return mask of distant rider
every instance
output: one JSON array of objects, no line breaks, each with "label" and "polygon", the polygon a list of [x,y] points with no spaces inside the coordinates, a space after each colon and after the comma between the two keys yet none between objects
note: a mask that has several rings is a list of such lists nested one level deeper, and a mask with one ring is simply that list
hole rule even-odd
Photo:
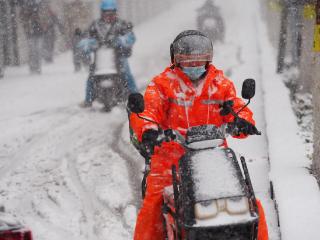
[{"label": "distant rider", "polygon": [[40,17],[40,2],[35,0],[26,0],[21,2],[21,9],[20,14],[22,26],[23,26],[27,41],[28,59],[28,63],[31,74],[41,74],[41,50],[40,45],[43,34],[43,29]]},{"label": "distant rider", "polygon": [[[244,106],[244,102],[237,97],[234,83],[224,76],[223,72],[211,64],[213,53],[212,43],[208,37],[196,30],[189,30],[179,34],[171,45],[171,66],[167,67],[163,72],[154,78],[148,86],[144,95],[145,109],[141,116],[160,124],[161,129],[172,129],[186,136],[186,131],[190,127],[206,124],[213,124],[218,127],[225,123],[234,122],[234,117],[230,114],[226,116],[220,116],[220,103],[229,100],[234,101],[233,110],[236,112]],[[144,200],[137,218],[134,236],[135,240],[165,240],[161,208],[163,188],[172,184],[171,168],[172,164],[177,165],[180,158],[185,152],[185,148],[175,141],[163,142],[160,146],[156,146],[159,133],[157,124],[138,118],[136,114],[130,114],[130,127],[136,140],[145,145],[153,146],[153,154],[151,158],[151,170],[147,178],[147,187]],[[236,124],[239,133],[238,138],[243,138],[248,135],[256,133],[255,123],[252,117],[252,113],[247,107],[239,113],[240,119]],[[258,236],[258,240],[268,240],[267,228],[261,203],[257,201],[260,217]]]},{"label": "distant rider", "polygon": [[75,72],[76,72],[80,71],[81,67],[87,68],[90,64],[90,57],[89,52],[90,52],[89,50],[87,55],[84,50],[79,46],[80,41],[83,39],[83,34],[80,28],[76,28],[73,35],[72,40],[73,59],[74,67]]},{"label": "distant rider", "polygon": [[[89,28],[89,38],[82,40],[79,44],[87,54],[89,51],[93,51],[102,46],[106,46],[115,50],[116,65],[120,74],[126,80],[128,89],[131,92],[136,92],[137,89],[134,78],[129,67],[128,59],[131,55],[133,45],[136,39],[133,31],[133,27],[132,23],[124,21],[117,16],[117,5],[116,0],[102,0],[100,5],[101,15],[99,19],[94,21]],[[93,100],[93,82],[90,78],[87,80],[85,101],[79,106],[83,107],[91,107]]]},{"label": "distant rider", "polygon": [[220,12],[220,8],[215,5],[213,1],[214,0],[207,0],[202,7],[198,9],[197,26],[199,31],[200,31],[206,34],[211,40],[214,44],[217,41],[223,42],[224,41],[225,29],[224,22],[222,16]]}]

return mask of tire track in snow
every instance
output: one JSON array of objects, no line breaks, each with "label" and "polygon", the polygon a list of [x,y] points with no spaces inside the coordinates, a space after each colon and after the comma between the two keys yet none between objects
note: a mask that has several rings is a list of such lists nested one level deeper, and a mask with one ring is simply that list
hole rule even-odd
[{"label": "tire track in snow", "polygon": [[[71,180],[76,187],[77,194],[79,194],[81,200],[84,207],[83,212],[85,216],[86,220],[86,227],[84,227],[88,230],[84,232],[90,233],[87,239],[103,239],[103,236],[99,238],[98,231],[98,225],[102,223],[95,219],[98,218],[97,213],[105,211],[108,211],[108,216],[112,216],[112,223],[120,222],[127,231],[131,232],[130,226],[128,226],[123,216],[124,210],[123,208],[117,209],[112,208],[108,203],[102,200],[98,197],[94,191],[90,191],[85,185],[82,180],[77,165],[77,155],[73,154],[78,149],[72,149],[72,151],[67,151],[62,154],[66,158],[68,171],[69,171]],[[85,124],[81,123],[81,128],[86,129],[86,130],[81,132],[82,135],[86,136],[92,132],[92,122],[88,120]],[[74,134],[69,135],[67,139],[65,140],[66,144],[71,143],[75,141],[79,141],[77,131],[70,131]],[[81,143],[79,146],[86,145],[83,150],[89,149],[92,146],[96,146],[100,139],[99,138],[94,141],[88,145]],[[61,145],[66,149],[66,145],[62,143]],[[81,139],[84,141],[87,139]]]},{"label": "tire track in snow", "polygon": [[[1,169],[0,174],[2,179],[11,171],[12,171],[17,167],[21,165],[19,164],[25,156],[27,156],[26,160],[30,159],[29,153],[33,151],[38,149],[42,149],[42,145],[46,149],[50,149],[51,146],[58,150],[54,152],[54,158],[58,167],[48,169],[51,171],[56,168],[58,169],[63,163],[69,159],[65,159],[73,149],[71,148],[74,142],[76,142],[79,138],[79,131],[84,125],[82,120],[82,116],[78,114],[74,114],[79,111],[67,111],[62,114],[67,114],[63,118],[56,122],[52,125],[49,125],[50,129],[45,129],[40,133],[33,136],[32,140],[27,143],[22,147],[20,148],[18,152],[9,157],[10,161]],[[44,220],[44,215],[42,215],[42,210],[37,207],[31,198],[31,208],[37,218]],[[47,229],[55,229],[61,231],[67,231],[58,227],[53,223],[51,222],[49,217],[46,222],[47,227]],[[45,155],[45,162],[49,162],[53,160],[50,155],[49,156],[47,151]],[[40,165],[36,158],[31,158],[33,165]],[[94,237],[94,235],[90,235],[88,239],[93,240],[99,239]],[[38,172],[41,178],[42,173],[47,174],[48,171]],[[58,136],[66,136],[62,140]],[[50,201],[50,195],[47,195],[47,196]],[[57,137],[59,138],[51,138],[53,137]],[[46,145],[49,143],[51,145]],[[89,124],[89,121],[86,122]],[[55,114],[56,112],[52,113]],[[50,116],[51,114],[47,115]],[[46,178],[45,176],[42,177]],[[43,188],[44,186],[40,187]]]},{"label": "tire track in snow", "polygon": [[[95,130],[95,124],[91,118],[82,118],[82,115],[74,114],[79,111],[67,112],[62,119],[50,125],[50,129],[41,130],[41,133],[34,135],[31,140],[24,145],[14,154],[7,158],[11,160],[1,169],[0,173],[2,178],[19,166],[21,161],[25,158],[32,160],[33,165],[39,165],[38,159],[30,158],[30,152],[45,147],[46,151],[43,156],[45,157],[45,163],[50,162],[52,156],[48,154],[48,149],[54,149],[54,160],[56,161],[57,169],[61,168],[65,163],[67,172],[64,171],[62,176],[68,178],[71,182],[71,187],[66,185],[68,192],[74,195],[77,200],[80,199],[80,203],[83,207],[82,211],[84,218],[79,219],[79,223],[81,227],[81,231],[85,239],[94,240],[101,240],[105,238],[98,236],[99,225],[103,225],[104,219],[99,218],[98,213],[106,210],[112,219],[112,223],[116,225],[120,222],[125,226],[125,222],[121,216],[121,211],[112,208],[98,198],[93,191],[89,191],[81,180],[77,166],[77,161],[78,153],[82,151],[78,146],[85,146],[88,140],[87,136]],[[31,203],[33,213],[44,221],[43,217],[41,218],[42,211],[37,205]],[[55,223],[51,222],[50,218],[45,221],[48,229],[50,228],[64,230],[59,228]],[[89,148],[99,142],[100,136],[98,134],[98,139],[90,144]],[[46,174],[47,170],[42,172]],[[45,211],[43,216],[47,215]],[[50,200],[49,194],[47,199]],[[52,171],[51,167],[49,170]]]},{"label": "tire track in snow", "polygon": [[57,113],[66,113],[72,108],[74,108],[74,105],[69,105],[71,106],[59,107],[52,109],[37,110],[37,111],[26,114],[21,115],[19,116],[3,118],[0,118],[0,122],[12,121],[14,119],[28,118],[29,117],[38,116],[45,117],[53,115]]},{"label": "tire track in snow", "polygon": [[[76,193],[78,197],[80,197],[83,207],[82,212],[84,216],[84,221],[80,223],[84,229],[82,229],[82,232],[85,233],[85,238],[89,240],[101,240],[105,238],[98,236],[98,226],[101,222],[97,221],[96,218],[97,217],[96,213],[106,210],[121,220],[119,214],[113,209],[103,202],[97,198],[94,192],[88,190],[82,181],[77,166],[78,148],[73,146],[73,142],[77,142],[79,146],[85,145],[86,138],[80,138],[80,136],[78,135],[87,136],[92,132],[92,121],[88,120],[85,122],[80,122],[77,126],[70,130],[66,136],[68,136],[64,141],[60,143],[58,149],[62,149],[59,153],[60,157],[66,161],[67,169],[71,180],[76,189]],[[95,145],[95,141],[90,144]],[[88,145],[87,148],[91,148]]]},{"label": "tire track in snow", "polygon": [[[68,124],[73,127],[68,127],[66,132],[64,132],[64,136],[63,140],[58,143],[54,142],[52,144],[57,150],[55,153],[55,158],[60,160],[59,167],[65,164],[67,165],[67,169],[70,174],[70,178],[76,189],[71,189],[70,190],[70,186],[66,185],[67,189],[74,194],[76,198],[80,196],[81,202],[85,209],[82,209],[82,213],[85,217],[86,221],[85,220],[86,225],[83,227],[86,229],[80,229],[84,234],[85,239],[100,240],[97,236],[94,231],[94,217],[92,213],[94,213],[94,209],[91,200],[87,197],[86,193],[83,189],[80,179],[78,179],[76,169],[74,164],[76,164],[76,159],[72,152],[76,152],[74,147],[74,143],[80,139],[78,135],[82,133],[81,130],[82,128],[86,129],[86,127],[91,122],[85,119],[85,124],[83,121],[79,121],[79,114],[70,119],[59,128],[64,129]],[[42,139],[49,136],[49,134],[56,134],[58,131],[57,127],[53,129],[50,129],[50,133],[43,137]],[[80,227],[84,221],[79,220]],[[55,224],[51,223],[50,226],[55,226]],[[48,200],[50,197],[48,194]],[[73,191],[76,190],[75,194]]]},{"label": "tire track in snow", "polygon": [[[96,220],[96,213],[102,210],[107,210],[115,216],[120,219],[117,212],[105,204],[104,204],[97,198],[93,192],[89,191],[81,180],[77,166],[77,159],[79,151],[79,146],[85,145],[87,138],[81,136],[87,136],[92,130],[92,122],[89,118],[78,122],[79,118],[74,118],[74,121],[69,121],[70,126],[64,134],[63,140],[58,143],[54,142],[52,144],[57,150],[55,153],[55,158],[60,160],[59,166],[66,165],[66,171],[63,176],[70,180],[72,184],[67,184],[66,187],[68,191],[73,194],[76,199],[80,199],[79,204],[83,207],[81,210],[83,217],[79,218],[80,231],[85,239],[92,240],[102,240],[103,238],[98,236],[98,227],[96,226],[102,223]],[[53,129],[50,133],[57,134],[57,129]],[[45,138],[49,136],[45,136],[35,143],[39,143]],[[92,142],[90,146],[96,144],[96,142]],[[49,226],[56,226],[52,222]],[[77,142],[77,146],[75,146],[74,142]],[[37,212],[36,207],[33,211]],[[65,125],[60,128],[63,128],[67,125]],[[49,194],[47,199],[50,199]]]},{"label": "tire track in snow", "polygon": [[101,237],[98,236],[98,229],[97,225],[101,223],[95,220],[96,214],[102,211],[109,211],[108,216],[113,218],[112,221],[116,222],[116,221],[121,223],[125,229],[131,231],[124,218],[123,217],[123,210],[125,210],[121,208],[119,209],[115,209],[109,206],[108,204],[97,197],[94,192],[90,191],[83,183],[79,174],[78,169],[74,166],[76,166],[76,159],[69,156],[68,167],[72,181],[77,187],[78,193],[83,201],[84,207],[84,213],[87,219],[89,219],[87,226],[88,232],[92,232],[95,237],[93,239],[90,235],[87,239],[89,240],[94,239],[104,239],[103,236]]},{"label": "tire track in snow", "polygon": [[139,176],[141,171],[141,170],[140,166],[136,163],[136,161],[133,157],[129,155],[128,151],[123,150],[121,144],[122,139],[121,136],[122,131],[125,124],[126,123],[121,123],[116,129],[114,135],[115,139],[119,139],[116,141],[111,146],[113,150],[114,151],[119,154],[119,156],[125,160],[126,162],[129,175],[131,188],[133,192],[134,198],[133,202],[131,204],[135,205],[138,208],[140,204],[141,198],[141,180]]},{"label": "tire track in snow", "polygon": [[[81,132],[81,129],[88,129],[86,128],[92,124],[87,119],[85,123],[81,122],[76,123],[71,125],[74,126],[65,134],[66,138],[65,138],[55,147],[59,150],[58,154],[58,158],[61,159],[61,166],[65,160],[68,172],[72,182],[76,188],[76,192],[77,196],[81,198],[81,203],[84,208],[82,213],[85,217],[85,228],[80,231],[85,233],[85,239],[99,240],[99,239],[94,229],[95,224],[94,221],[94,214],[95,210],[93,206],[92,200],[87,196],[90,196],[85,189],[78,174],[76,166],[77,165],[76,160],[76,156],[71,152],[76,152],[77,148],[73,148],[75,142],[84,139],[79,138],[79,134],[83,134],[85,132]],[[82,226],[83,221],[79,220],[80,226]]]},{"label": "tire track in snow", "polygon": [[89,192],[86,190],[81,181],[80,177],[76,168],[76,159],[70,156],[67,156],[68,168],[72,182],[76,186],[77,190],[77,194],[79,194],[82,203],[84,207],[83,212],[85,216],[86,227],[85,225],[86,230],[82,231],[86,233],[87,235],[87,239],[92,240],[100,239],[97,234],[96,230],[95,229],[95,218],[94,214],[96,210],[94,207],[94,204]]},{"label": "tire track in snow", "polygon": [[[48,135],[48,131],[53,131],[59,128],[61,128],[70,122],[75,112],[76,111],[71,111],[73,112],[66,112],[67,116],[64,117],[60,120],[52,125],[48,126],[50,127],[49,129],[45,129],[39,133],[30,137],[26,142],[18,151],[11,155],[5,157],[7,160],[5,164],[1,167],[0,172],[0,181],[3,179],[18,166],[23,160],[25,155],[35,146],[42,142]],[[56,113],[55,110],[52,114]]]}]

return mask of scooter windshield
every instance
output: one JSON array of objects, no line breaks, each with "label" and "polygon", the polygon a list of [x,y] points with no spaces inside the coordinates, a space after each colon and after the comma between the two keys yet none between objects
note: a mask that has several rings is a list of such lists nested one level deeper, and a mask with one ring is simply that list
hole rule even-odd
[{"label": "scooter windshield", "polygon": [[186,139],[187,144],[195,142],[208,140],[223,139],[225,138],[225,128],[223,127],[217,127],[214,125],[199,125],[201,126],[196,126],[192,127],[187,130]]},{"label": "scooter windshield", "polygon": [[215,125],[199,125],[201,126],[197,126],[189,128],[186,135],[186,146],[191,149],[201,149],[212,148],[220,146],[224,143],[225,135],[225,130],[224,126],[220,127],[216,127]]}]

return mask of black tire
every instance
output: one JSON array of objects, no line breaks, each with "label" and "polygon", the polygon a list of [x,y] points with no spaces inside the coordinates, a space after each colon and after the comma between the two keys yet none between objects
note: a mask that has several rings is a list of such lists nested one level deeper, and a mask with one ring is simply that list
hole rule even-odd
[{"label": "black tire", "polygon": [[[164,239],[167,240],[168,240],[167,228],[165,219],[163,216],[162,221],[163,219],[163,225],[164,235]],[[164,203],[163,204],[164,206]]]},{"label": "black tire", "polygon": [[274,199],[274,190],[273,183],[274,182],[270,181],[270,197],[273,201]]},{"label": "black tire", "polygon": [[104,105],[103,109],[101,110],[104,112],[109,112],[113,109],[108,105]]},{"label": "black tire", "polygon": [[[120,77],[118,74],[108,74],[106,75],[100,75],[92,76],[93,82],[94,80],[93,90],[93,94],[94,98],[104,105],[104,108],[102,110],[106,112],[110,112],[114,106],[116,106],[118,103],[123,101],[123,92],[124,92]],[[103,83],[105,81],[110,81],[113,83],[109,86],[104,86]]]}]

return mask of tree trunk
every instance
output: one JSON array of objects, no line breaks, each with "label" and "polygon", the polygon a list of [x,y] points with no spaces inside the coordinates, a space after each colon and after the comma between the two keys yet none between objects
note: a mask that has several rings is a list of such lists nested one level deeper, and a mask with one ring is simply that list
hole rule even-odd
[{"label": "tree trunk", "polygon": [[9,18],[8,9],[8,5],[6,1],[2,1],[1,8],[1,10],[2,14],[1,19],[4,26],[3,33],[4,31],[4,38],[3,40],[4,48],[3,52],[4,56],[4,63],[5,65],[9,65],[10,63],[10,53],[9,48],[10,50],[10,45],[9,36],[10,30],[8,22],[8,16]]},{"label": "tree trunk", "polygon": [[10,3],[10,8],[11,26],[11,32],[12,52],[13,56],[12,57],[12,64],[16,66],[18,66],[20,63],[19,50],[18,42],[17,29],[17,20],[16,7],[16,3],[12,0]]},{"label": "tree trunk", "polygon": [[281,13],[281,22],[279,38],[278,56],[277,65],[277,72],[282,74],[284,67],[285,62],[284,64],[286,50],[287,40],[287,34],[288,16],[288,12],[287,7],[283,7]]}]

